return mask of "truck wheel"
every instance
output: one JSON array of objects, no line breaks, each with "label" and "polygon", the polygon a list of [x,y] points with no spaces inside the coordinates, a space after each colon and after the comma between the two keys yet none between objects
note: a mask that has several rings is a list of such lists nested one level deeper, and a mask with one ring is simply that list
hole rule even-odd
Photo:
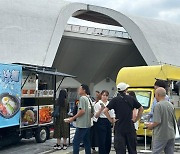
[{"label": "truck wheel", "polygon": [[35,138],[37,143],[42,143],[46,141],[48,136],[48,132],[46,128],[45,127],[41,127],[37,129],[35,133]]}]

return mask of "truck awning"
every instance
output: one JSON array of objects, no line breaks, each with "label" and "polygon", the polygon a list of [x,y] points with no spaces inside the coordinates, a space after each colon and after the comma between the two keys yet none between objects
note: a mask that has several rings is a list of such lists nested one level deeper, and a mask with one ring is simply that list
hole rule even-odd
[{"label": "truck awning", "polygon": [[130,85],[130,87],[153,87],[156,80],[159,79],[169,81],[180,81],[180,67],[176,66],[168,65],[159,65],[155,66],[147,66],[129,67],[125,67],[120,70],[117,77],[116,83],[124,82]]},{"label": "truck awning", "polygon": [[19,64],[17,65],[21,65],[24,70],[31,71],[31,72],[45,74],[57,76],[66,77],[76,78],[76,76],[70,75],[65,73],[59,72],[54,68],[41,66],[27,65],[23,64]]},{"label": "truck awning", "polygon": [[59,72],[55,71],[56,72],[53,72],[45,70],[36,70],[28,69],[26,70],[32,71],[38,73],[45,74],[58,76],[67,77],[76,78],[76,76],[71,75]]}]

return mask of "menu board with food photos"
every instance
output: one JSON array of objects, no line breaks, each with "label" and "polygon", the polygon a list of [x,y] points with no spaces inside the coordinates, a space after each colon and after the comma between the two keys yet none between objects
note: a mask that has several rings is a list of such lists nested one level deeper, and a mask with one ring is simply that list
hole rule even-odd
[{"label": "menu board with food photos", "polygon": [[36,106],[30,106],[26,107],[21,107],[21,128],[30,126],[37,125],[38,123],[38,107]]},{"label": "menu board with food photos", "polygon": [[53,123],[53,119],[52,115],[53,109],[53,105],[45,105],[43,106],[39,106],[39,124],[42,124]]},{"label": "menu board with food photos", "polygon": [[3,128],[12,126],[19,125],[20,113],[20,108],[21,90],[21,86],[22,70],[22,66],[17,65],[5,64],[0,64],[0,128]]}]

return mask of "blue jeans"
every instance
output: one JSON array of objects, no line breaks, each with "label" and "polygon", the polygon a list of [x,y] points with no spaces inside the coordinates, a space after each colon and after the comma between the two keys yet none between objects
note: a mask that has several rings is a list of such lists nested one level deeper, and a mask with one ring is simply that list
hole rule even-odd
[{"label": "blue jeans", "polygon": [[73,142],[73,154],[79,154],[79,150],[81,141],[83,141],[84,147],[85,149],[85,153],[87,154],[91,154],[90,138],[90,128],[76,128],[76,130]]}]

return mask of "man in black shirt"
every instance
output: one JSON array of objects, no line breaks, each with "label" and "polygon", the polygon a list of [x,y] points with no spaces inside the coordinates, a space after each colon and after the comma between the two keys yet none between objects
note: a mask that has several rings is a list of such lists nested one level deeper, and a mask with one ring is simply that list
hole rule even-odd
[{"label": "man in black shirt", "polygon": [[[126,154],[126,147],[127,147],[129,154],[137,154],[136,147],[136,134],[134,124],[136,122],[140,119],[141,115],[142,115],[143,109],[142,105],[134,98],[133,97],[126,94],[127,90],[129,86],[125,83],[119,83],[117,86],[118,92],[119,92],[117,97],[113,98],[104,110],[104,112],[107,117],[111,123],[115,123],[114,130],[114,146],[117,154]],[[108,112],[108,111],[112,109],[114,109],[116,117],[116,121],[113,121]],[[133,121],[132,119],[132,115],[134,108],[138,109],[138,114],[136,120]]]}]

